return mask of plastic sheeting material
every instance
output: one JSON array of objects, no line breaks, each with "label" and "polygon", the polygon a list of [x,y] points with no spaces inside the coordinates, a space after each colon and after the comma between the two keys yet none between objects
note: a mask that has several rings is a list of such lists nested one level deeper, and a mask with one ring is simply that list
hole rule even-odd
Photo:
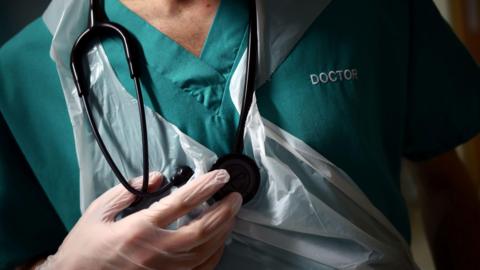
[{"label": "plastic sheeting material", "polygon": [[[261,169],[262,180],[259,191],[253,200],[243,207],[239,214],[232,241],[228,245],[218,269],[342,269],[416,269],[405,241],[390,223],[346,174],[304,143],[260,116],[257,106],[254,101],[247,121],[245,139],[245,153],[254,158]],[[98,148],[85,116],[70,73],[69,56],[74,40],[86,28],[88,1],[54,0],[44,15],[44,20],[54,36],[51,49],[51,54],[57,65],[73,128],[80,170],[81,205],[83,210],[99,195],[115,184],[115,177]],[[101,46],[97,45],[88,54],[91,72],[90,80],[93,105],[97,114],[99,130],[123,173],[130,178],[141,174],[135,166],[142,156],[138,148],[140,140],[136,100],[125,90],[116,77]],[[274,70],[291,49],[311,23],[327,5],[329,1],[267,1],[259,1],[259,72],[257,83],[261,84]],[[149,136],[150,155],[150,169],[170,174],[177,165],[184,164],[191,166],[197,175],[206,172],[217,158],[213,152],[193,140],[152,110],[146,108]],[[243,88],[246,58],[245,53],[231,80],[230,91],[232,100],[238,111]],[[298,12],[306,16],[294,16]]]}]

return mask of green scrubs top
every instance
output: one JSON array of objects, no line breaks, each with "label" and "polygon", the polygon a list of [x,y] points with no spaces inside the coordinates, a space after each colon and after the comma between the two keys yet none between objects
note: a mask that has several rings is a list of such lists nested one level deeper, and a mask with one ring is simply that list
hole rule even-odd
[{"label": "green scrubs top", "polygon": [[[398,186],[401,157],[417,160],[430,158],[466,141],[480,131],[480,69],[440,16],[431,0],[405,1],[379,1],[371,6],[355,0],[334,0],[313,23],[289,55],[257,92],[259,110],[263,116],[308,144],[349,174],[371,200],[408,240],[410,236],[407,211]],[[39,18],[0,49],[0,268],[7,268],[36,256],[53,252],[80,216],[79,197],[79,174],[72,129],[55,65],[49,55],[52,36]],[[228,92],[229,80],[245,47],[248,11],[241,0],[223,0],[213,24],[200,58],[194,56],[146,23],[115,0],[107,0],[106,10],[111,20],[120,22],[136,36],[142,44],[147,63],[144,84],[147,105],[158,112],[186,133],[218,154],[229,153],[238,119]],[[133,93],[121,47],[115,40],[107,40],[103,44],[119,79]]]}]

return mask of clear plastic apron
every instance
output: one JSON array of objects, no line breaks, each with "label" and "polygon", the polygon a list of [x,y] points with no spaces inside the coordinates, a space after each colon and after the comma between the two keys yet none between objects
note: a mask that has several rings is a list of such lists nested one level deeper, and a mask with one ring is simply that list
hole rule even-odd
[{"label": "clear plastic apron", "polygon": [[[416,269],[407,244],[393,226],[346,174],[303,142],[260,116],[254,99],[246,124],[245,153],[255,159],[261,170],[261,186],[255,198],[240,210],[231,241],[226,248],[218,269],[376,269]],[[53,0],[43,17],[53,36],[51,55],[56,63],[73,128],[80,173],[80,193],[82,211],[98,196],[116,184],[116,179],[96,143],[84,113],[70,73],[69,61],[70,51],[77,36],[86,28],[88,0]],[[136,100],[124,88],[116,77],[101,46],[95,46],[88,54],[91,72],[90,80],[94,101],[93,106],[101,110],[101,117],[97,114],[98,128],[122,172],[129,178],[140,175],[138,160],[142,160],[139,149],[140,133]],[[259,41],[259,71],[257,83],[262,84],[287,55],[311,23],[327,5],[329,1],[278,1],[258,1]],[[193,168],[197,175],[206,172],[218,158],[214,153],[185,134],[152,110],[146,108],[149,137],[150,168],[170,175],[177,165],[187,165]],[[234,73],[229,87],[232,100],[239,111],[245,74],[246,53]]]}]

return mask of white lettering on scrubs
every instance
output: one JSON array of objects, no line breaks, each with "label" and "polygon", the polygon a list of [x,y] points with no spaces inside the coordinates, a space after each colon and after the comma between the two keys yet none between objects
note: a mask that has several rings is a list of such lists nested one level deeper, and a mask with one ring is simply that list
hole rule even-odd
[{"label": "white lettering on scrubs", "polygon": [[347,69],[343,70],[339,70],[333,71],[323,72],[316,74],[310,74],[310,78],[312,85],[324,84],[337,82],[348,81],[358,80],[359,78],[357,69]]}]

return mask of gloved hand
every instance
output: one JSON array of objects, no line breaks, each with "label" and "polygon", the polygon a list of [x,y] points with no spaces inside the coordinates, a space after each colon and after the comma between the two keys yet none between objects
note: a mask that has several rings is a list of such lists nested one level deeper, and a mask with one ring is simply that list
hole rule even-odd
[{"label": "gloved hand", "polygon": [[[116,222],[115,216],[134,201],[135,197],[120,185],[109,190],[93,202],[65,239],[56,254],[49,257],[39,268],[44,269],[173,269],[213,269],[219,261],[222,254],[225,241],[234,224],[234,219],[242,204],[242,199],[239,193],[233,193],[211,206],[199,217],[188,224],[176,230],[166,230],[167,226],[180,217],[184,215],[209,198],[229,180],[229,174],[224,170],[217,170],[201,176],[186,184],[168,196],[154,203],[148,208],[130,215]],[[151,173],[149,190],[153,190],[159,187],[163,178],[160,173]],[[135,179],[133,185],[137,188],[141,186],[141,179]]]}]

